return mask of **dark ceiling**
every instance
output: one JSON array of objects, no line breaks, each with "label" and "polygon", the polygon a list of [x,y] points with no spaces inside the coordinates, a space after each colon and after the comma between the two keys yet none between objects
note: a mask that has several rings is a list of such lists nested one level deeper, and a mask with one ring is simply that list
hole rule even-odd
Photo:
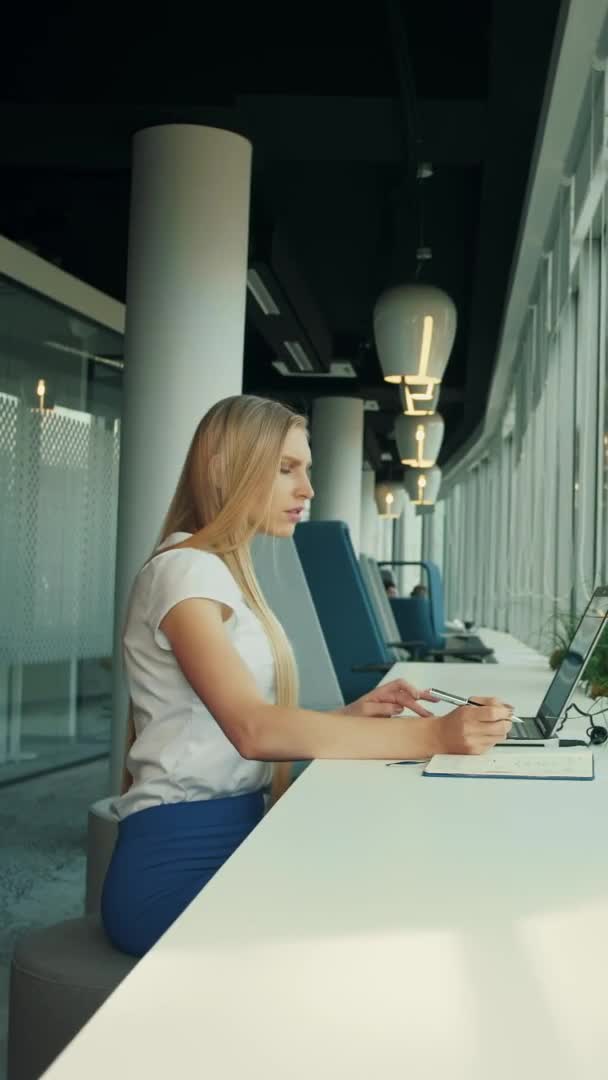
[{"label": "dark ceiling", "polygon": [[[448,428],[441,460],[445,461],[477,426],[485,406],[532,151],[561,0],[426,0],[366,0],[357,11],[352,3],[186,7],[175,2],[156,17],[144,5],[83,5],[61,14],[14,5],[4,36],[5,53],[0,70],[0,231],[118,299],[125,300],[130,141],[134,131],[154,123],[195,122],[215,124],[247,134],[254,146],[251,228],[252,251],[270,226],[278,225],[292,261],[328,337],[333,358],[352,362],[356,379],[282,377],[271,365],[275,355],[248,311],[244,389],[279,396],[307,410],[313,397],[334,393],[359,395],[379,403],[380,411],[366,413],[366,453],[372,464],[381,470],[381,455],[395,448],[389,436],[399,407],[397,390],[382,381],[372,335],[372,308],[383,287],[414,277],[420,235],[434,256],[419,266],[420,279],[444,288],[456,302],[460,324],[439,401]],[[433,177],[416,182],[416,165],[432,161]]]}]

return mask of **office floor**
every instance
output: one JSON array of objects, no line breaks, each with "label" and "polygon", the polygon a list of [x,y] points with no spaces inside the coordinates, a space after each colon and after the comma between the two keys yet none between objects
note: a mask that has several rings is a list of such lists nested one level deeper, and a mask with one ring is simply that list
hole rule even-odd
[{"label": "office floor", "polygon": [[[92,700],[80,703],[78,709],[78,733],[74,738],[58,737],[54,731],[61,730],[65,722],[66,702],[43,702],[34,707],[30,706],[24,716],[23,728],[19,741],[19,759],[0,764],[0,786],[54,769],[92,760],[108,753],[110,741],[111,711],[111,700],[109,696],[100,696]],[[27,734],[30,727],[39,732],[47,731],[46,735]]]},{"label": "office floor", "polygon": [[8,1011],[8,979],[13,946],[17,937],[28,928],[47,925],[82,913],[84,900],[87,810],[90,804],[106,794],[108,763],[105,759],[0,788],[0,830],[2,853],[0,860],[0,1080],[5,1080],[6,1035]]}]

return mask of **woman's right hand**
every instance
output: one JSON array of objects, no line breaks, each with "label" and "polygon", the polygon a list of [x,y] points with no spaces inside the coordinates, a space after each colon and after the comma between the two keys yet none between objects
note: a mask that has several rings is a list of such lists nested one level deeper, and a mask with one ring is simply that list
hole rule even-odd
[{"label": "woman's right hand", "polygon": [[496,743],[504,741],[511,728],[512,707],[493,697],[474,697],[480,705],[467,705],[461,706],[442,716],[436,716],[437,728],[437,753],[454,754],[481,754],[493,747]]}]

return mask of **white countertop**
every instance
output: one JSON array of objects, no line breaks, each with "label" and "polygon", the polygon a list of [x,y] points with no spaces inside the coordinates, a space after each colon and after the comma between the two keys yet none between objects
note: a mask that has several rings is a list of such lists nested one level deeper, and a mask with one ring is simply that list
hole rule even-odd
[{"label": "white countertop", "polygon": [[[314,762],[45,1075],[50,1080],[208,1077],[214,1080],[313,1080],[569,1080],[608,1074],[608,1026],[605,1021],[608,986],[608,864],[605,837],[608,814],[608,757],[595,751],[597,780],[586,782],[448,779],[423,778],[420,766],[387,767],[379,762]],[[446,688],[456,689],[456,671],[470,670],[472,693],[498,674],[498,665],[407,665],[407,678],[441,667]],[[537,704],[545,686],[520,671],[510,699],[522,709]],[[513,674],[502,668],[502,687]]]},{"label": "white countertop", "polygon": [[474,629],[473,633],[477,634],[488,647],[494,649],[496,659],[499,664],[511,664],[516,663],[520,665],[537,667],[540,663],[548,664],[548,660],[535,650],[507,633],[489,628],[482,627]]}]

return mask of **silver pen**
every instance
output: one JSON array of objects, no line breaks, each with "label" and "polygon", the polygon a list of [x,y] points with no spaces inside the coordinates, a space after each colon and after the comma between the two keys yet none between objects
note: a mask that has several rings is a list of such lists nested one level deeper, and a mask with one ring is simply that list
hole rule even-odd
[{"label": "silver pen", "polygon": [[[480,703],[473,701],[469,698],[464,698],[450,692],[446,692],[433,688],[428,691],[440,700],[457,706],[466,705],[480,705]],[[512,722],[520,723],[524,722],[517,716],[512,714],[510,718]]]}]

